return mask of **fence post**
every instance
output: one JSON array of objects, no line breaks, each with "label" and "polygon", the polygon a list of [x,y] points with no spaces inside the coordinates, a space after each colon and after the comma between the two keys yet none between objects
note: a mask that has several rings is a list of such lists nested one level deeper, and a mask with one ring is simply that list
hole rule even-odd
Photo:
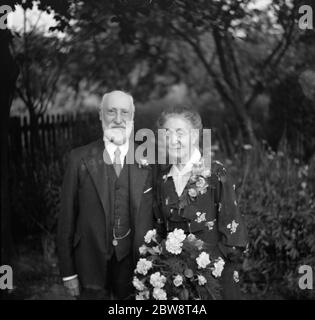
[{"label": "fence post", "polygon": [[23,153],[22,140],[21,119],[20,117],[12,117],[10,118],[9,131],[9,149],[10,151],[9,156],[12,160],[15,166],[18,162],[24,161],[23,160]]}]

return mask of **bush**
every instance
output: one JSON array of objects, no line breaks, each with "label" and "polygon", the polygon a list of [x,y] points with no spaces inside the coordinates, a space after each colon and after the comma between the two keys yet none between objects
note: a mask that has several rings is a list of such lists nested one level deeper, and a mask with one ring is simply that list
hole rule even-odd
[{"label": "bush", "polygon": [[268,136],[268,140],[273,147],[276,148],[281,140],[282,136],[286,138],[292,153],[296,156],[301,156],[305,159],[309,159],[313,155],[315,147],[315,128],[314,124],[315,120],[315,102],[306,96],[300,83],[298,75],[294,74],[289,76],[273,89],[271,93],[271,99],[269,109],[270,113],[269,124],[266,131]]},{"label": "bush", "polygon": [[254,293],[259,293],[263,294],[271,290],[287,298],[315,298],[315,292],[311,290],[301,290],[298,285],[299,274],[298,267],[305,264],[315,267],[315,197],[312,188],[315,176],[311,176],[310,166],[301,164],[297,159],[291,159],[283,152],[276,153],[262,145],[252,149],[238,153],[230,170],[238,177],[239,185],[238,189],[240,210],[245,214],[249,233],[249,252],[243,264],[245,285],[244,290]]},{"label": "bush", "polygon": [[13,232],[14,238],[17,243],[24,243],[29,240],[33,247],[42,251],[46,261],[53,261],[55,252],[55,242],[56,220],[59,209],[60,197],[60,191],[64,167],[62,159],[60,161],[52,162],[48,164],[42,163],[37,164],[35,171],[30,161],[25,161],[24,165],[18,170],[11,169],[11,209],[13,218]]}]

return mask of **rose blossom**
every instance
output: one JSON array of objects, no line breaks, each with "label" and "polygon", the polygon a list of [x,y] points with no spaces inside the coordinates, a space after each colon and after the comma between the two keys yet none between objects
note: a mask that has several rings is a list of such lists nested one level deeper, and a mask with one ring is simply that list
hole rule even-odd
[{"label": "rose blossom", "polygon": [[180,242],[175,238],[168,238],[165,243],[166,246],[166,250],[171,253],[177,255],[181,253],[182,251],[182,243]]},{"label": "rose blossom", "polygon": [[159,272],[155,272],[155,273],[151,275],[150,280],[150,284],[155,288],[160,288],[164,287],[166,281],[166,277],[160,274],[162,273]]},{"label": "rose blossom", "polygon": [[177,228],[171,233],[169,234],[171,234],[177,239],[182,242],[183,241],[185,240],[186,236],[183,230],[181,229],[177,229]]},{"label": "rose blossom", "polygon": [[206,268],[210,263],[209,253],[208,255],[206,252],[202,252],[196,259],[196,261],[198,265],[199,268]]},{"label": "rose blossom", "polygon": [[197,195],[197,191],[195,189],[191,188],[188,190],[188,193],[191,198],[192,197],[196,197]]},{"label": "rose blossom", "polygon": [[183,277],[180,275],[176,275],[176,276],[173,281],[174,285],[177,287],[181,286],[183,282]]},{"label": "rose blossom", "polygon": [[145,286],[143,282],[139,280],[136,276],[134,276],[133,280],[132,284],[133,282],[133,285],[137,290],[142,291],[145,289]]},{"label": "rose blossom", "polygon": [[154,288],[153,293],[153,295],[154,299],[159,300],[167,300],[167,296],[166,292],[162,289],[158,288]]},{"label": "rose blossom", "polygon": [[147,300],[149,299],[149,295],[150,295],[148,290],[144,290],[146,291],[139,292],[136,296],[136,300]]},{"label": "rose blossom", "polygon": [[150,243],[152,240],[155,241],[156,241],[156,229],[152,229],[154,230],[149,230],[146,234],[144,238],[144,239],[146,243]]},{"label": "rose blossom", "polygon": [[148,251],[148,250],[147,246],[143,245],[139,248],[139,251],[140,255],[145,255]]},{"label": "rose blossom", "polygon": [[175,229],[174,231],[169,233],[167,237],[167,239],[165,243],[167,251],[176,255],[180,254],[182,250],[183,241],[185,240],[186,236],[183,230],[181,229]]},{"label": "rose blossom", "polygon": [[199,188],[204,188],[206,185],[206,181],[203,177],[199,177],[196,183],[196,186]]},{"label": "rose blossom", "polygon": [[140,274],[146,275],[148,271],[148,270],[152,268],[152,262],[144,258],[140,258],[137,264],[136,268],[136,272]]}]

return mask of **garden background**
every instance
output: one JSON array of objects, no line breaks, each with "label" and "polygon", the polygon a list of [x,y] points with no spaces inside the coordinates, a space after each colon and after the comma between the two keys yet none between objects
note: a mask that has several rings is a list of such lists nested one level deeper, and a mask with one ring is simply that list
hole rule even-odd
[{"label": "garden background", "polygon": [[313,1],[278,0],[200,0],[196,1],[180,0],[51,1],[6,1],[21,17],[18,27],[12,22],[8,30],[0,30],[1,41],[5,46],[1,53],[1,78],[5,92],[1,102],[1,264],[11,264],[14,271],[14,289],[4,294],[5,299],[71,299],[63,289],[58,273],[55,240],[61,184],[68,152],[73,148],[88,143],[101,136],[98,108],[103,94],[114,89],[127,90],[134,96],[136,106],[135,129],[152,128],[162,109],[175,104],[187,104],[201,112],[205,128],[212,128],[213,157],[224,163],[234,177],[240,209],[246,218],[250,239],[249,251],[242,266],[242,290],[246,299],[315,299],[315,290],[300,290],[298,267],[305,264],[315,267],[315,29],[302,29],[299,24],[302,15],[299,11],[302,5],[308,5],[315,10]]}]

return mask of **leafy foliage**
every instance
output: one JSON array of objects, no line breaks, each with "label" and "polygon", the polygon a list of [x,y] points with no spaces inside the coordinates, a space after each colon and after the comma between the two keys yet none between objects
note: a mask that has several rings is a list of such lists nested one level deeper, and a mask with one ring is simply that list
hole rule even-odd
[{"label": "leafy foliage", "polygon": [[304,165],[297,159],[291,159],[282,151],[275,153],[263,146],[238,154],[231,168],[239,179],[240,186],[237,190],[240,198],[239,205],[247,220],[250,239],[249,253],[243,265],[246,288],[251,292],[265,293],[269,290],[273,290],[289,298],[310,298],[315,296],[310,290],[302,291],[298,285],[299,274],[298,267],[305,264],[312,266],[315,264],[314,254],[315,250],[315,213],[314,174],[310,169],[310,165]]}]

